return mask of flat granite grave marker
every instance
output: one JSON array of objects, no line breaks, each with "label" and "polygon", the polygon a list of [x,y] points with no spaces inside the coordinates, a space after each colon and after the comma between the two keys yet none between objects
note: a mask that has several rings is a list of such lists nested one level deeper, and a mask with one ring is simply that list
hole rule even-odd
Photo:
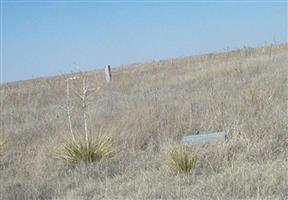
[{"label": "flat granite grave marker", "polygon": [[182,136],[181,139],[182,142],[192,144],[202,144],[210,142],[219,141],[225,141],[227,138],[227,136],[225,132],[198,132],[192,135]]}]

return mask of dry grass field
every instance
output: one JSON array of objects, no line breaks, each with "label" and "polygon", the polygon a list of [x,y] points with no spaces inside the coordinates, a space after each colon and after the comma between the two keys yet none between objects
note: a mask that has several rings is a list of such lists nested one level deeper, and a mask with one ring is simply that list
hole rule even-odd
[{"label": "dry grass field", "polygon": [[[174,199],[288,199],[288,181],[287,88],[288,44],[283,44],[223,53],[181,58],[127,66],[112,69],[112,82],[106,85],[103,70],[83,73],[81,77],[86,77],[90,87],[101,88],[90,96],[87,109],[88,115],[88,127],[92,136],[110,136],[113,142],[111,155],[93,163],[70,165],[56,158],[55,153],[70,136],[67,114],[62,108],[66,103],[66,79],[77,75],[60,76],[6,84],[1,86],[0,173],[0,199],[26,200],[37,199]],[[177,139],[182,135],[190,134],[196,131],[225,131],[228,135],[228,141],[186,146],[189,155],[193,155],[195,162],[190,173],[176,173],[169,166],[169,152],[182,145]],[[70,115],[75,133],[83,134],[83,117],[76,104],[78,100],[75,94],[72,98],[75,108]],[[72,81],[75,88],[80,88],[81,79]]]}]

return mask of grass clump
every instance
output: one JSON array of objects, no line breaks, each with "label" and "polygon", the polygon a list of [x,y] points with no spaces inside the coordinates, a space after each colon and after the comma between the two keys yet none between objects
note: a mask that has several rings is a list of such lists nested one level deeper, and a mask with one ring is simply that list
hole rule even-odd
[{"label": "grass clump", "polygon": [[57,153],[57,157],[65,161],[69,164],[75,165],[76,164],[81,163],[81,162],[86,164],[94,162],[101,160],[101,159],[109,156],[112,152],[112,142],[111,137],[105,136],[98,136],[100,137],[91,138],[88,142],[88,143],[84,140],[83,139],[78,141],[72,140],[73,139],[67,141],[64,145],[62,149],[60,149]]},{"label": "grass clump", "polygon": [[182,146],[178,148],[173,149],[175,150],[170,151],[168,158],[168,164],[172,171],[173,171],[178,174],[181,173],[189,173],[195,167],[196,159],[195,155],[191,155],[185,147]]}]

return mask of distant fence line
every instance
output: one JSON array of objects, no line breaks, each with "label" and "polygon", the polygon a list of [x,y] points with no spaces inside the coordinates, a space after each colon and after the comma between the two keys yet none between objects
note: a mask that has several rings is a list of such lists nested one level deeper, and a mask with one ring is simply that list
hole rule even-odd
[{"label": "distant fence line", "polygon": [[282,50],[283,49],[288,49],[288,45],[286,44],[279,44],[275,45],[271,44],[272,45],[267,45],[262,47],[258,47],[254,48],[245,46],[243,48],[226,52],[220,53],[211,53],[204,55],[197,56],[193,58],[195,61],[203,61],[213,59],[218,59],[232,57],[236,57],[238,56],[243,57],[256,56],[265,55],[269,55],[270,57],[275,53]]}]

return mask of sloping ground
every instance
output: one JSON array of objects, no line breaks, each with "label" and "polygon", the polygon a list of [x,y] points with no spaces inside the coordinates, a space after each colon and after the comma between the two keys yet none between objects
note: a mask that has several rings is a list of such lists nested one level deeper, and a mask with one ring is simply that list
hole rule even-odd
[{"label": "sloping ground", "polygon": [[[106,134],[112,136],[114,143],[114,154],[111,158],[86,166],[69,167],[54,158],[54,152],[69,135],[69,131],[66,113],[60,108],[66,104],[66,77],[62,76],[21,82],[1,86],[1,127],[5,142],[0,151],[0,199],[257,199],[284,199],[288,197],[288,154],[287,117],[287,73],[288,59],[287,54],[288,44],[270,47],[243,50],[225,53],[133,65],[112,70],[113,82],[107,86],[102,71],[84,73],[91,87],[102,87],[89,102],[89,119],[90,129],[93,134]],[[225,143],[214,143],[190,147],[191,152],[197,156],[196,165],[191,174],[174,175],[167,166],[167,153],[174,144],[178,136],[192,133],[194,131],[210,131],[227,131],[229,140]],[[72,115],[74,129],[80,132],[83,128],[81,115],[76,109]],[[79,80],[74,80],[75,87],[79,87]]]}]

